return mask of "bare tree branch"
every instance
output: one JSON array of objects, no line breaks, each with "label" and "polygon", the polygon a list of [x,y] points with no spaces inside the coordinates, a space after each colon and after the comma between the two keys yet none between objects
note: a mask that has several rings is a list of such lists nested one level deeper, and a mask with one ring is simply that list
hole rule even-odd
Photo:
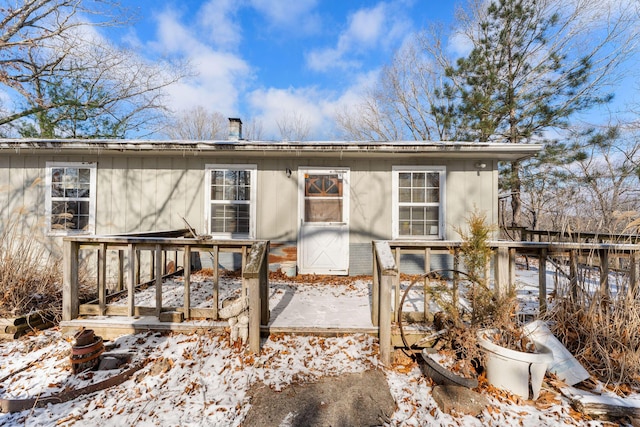
[{"label": "bare tree branch", "polygon": [[284,115],[276,121],[282,139],[288,141],[302,141],[306,140],[310,132],[310,125],[308,120],[299,113],[293,112]]},{"label": "bare tree branch", "polygon": [[201,106],[197,106],[188,110],[182,111],[175,115],[169,122],[164,132],[169,138],[179,140],[213,140],[226,139],[227,124],[227,120],[220,112],[211,112]]},{"label": "bare tree branch", "polygon": [[165,62],[148,63],[133,52],[114,46],[97,33],[96,27],[126,23],[129,19],[117,2],[98,0],[32,0],[24,1],[0,0],[0,8],[7,14],[0,21],[0,84],[8,88],[13,102],[0,117],[0,125],[9,126],[28,136],[88,137],[95,136],[123,137],[129,131],[144,132],[146,127],[160,120],[166,111],[163,89],[186,75],[185,65]]}]

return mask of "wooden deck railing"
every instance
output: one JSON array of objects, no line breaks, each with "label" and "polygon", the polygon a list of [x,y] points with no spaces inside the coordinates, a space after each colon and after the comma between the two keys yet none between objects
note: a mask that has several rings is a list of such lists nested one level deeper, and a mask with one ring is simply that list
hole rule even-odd
[{"label": "wooden deck railing", "polygon": [[[523,255],[538,258],[539,311],[545,311],[547,303],[547,260],[565,263],[569,266],[569,296],[575,297],[577,293],[578,275],[578,264],[591,261],[590,265],[600,269],[599,288],[601,292],[609,292],[609,277],[610,265],[623,266],[624,271],[628,276],[629,289],[636,297],[640,297],[639,287],[640,281],[640,245],[631,244],[582,243],[512,242],[489,242],[494,252],[492,283],[496,292],[501,292],[515,285],[516,255]],[[391,350],[391,341],[386,339],[386,333],[391,330],[391,322],[398,322],[401,293],[400,285],[401,261],[403,255],[417,255],[423,259],[425,274],[431,272],[432,255],[447,255],[452,257],[453,270],[459,270],[458,260],[461,242],[457,241],[373,241],[373,276],[372,321],[379,329],[381,357],[387,357]],[[426,291],[424,305],[426,311],[429,303]],[[391,304],[392,290],[394,300]]]},{"label": "wooden deck railing", "polygon": [[598,232],[569,231],[565,230],[561,231],[557,230],[534,230],[523,227],[507,227],[504,229],[508,232],[514,232],[520,235],[520,241],[555,242],[594,243],[640,244],[640,234],[617,234]]},{"label": "wooden deck railing", "polygon": [[[249,340],[252,351],[259,352],[260,321],[266,322],[268,318],[268,264],[269,242],[248,240],[210,240],[198,238],[162,237],[161,232],[151,235],[95,236],[64,237],[63,294],[63,310],[62,317],[64,321],[75,319],[80,315],[157,316],[164,312],[175,311],[183,313],[184,319],[199,318],[217,320],[219,307],[219,257],[221,253],[238,253],[242,259],[242,294],[249,296]],[[191,255],[196,252],[207,252],[212,255],[213,271],[212,308],[191,307]],[[163,276],[167,273],[167,264],[172,261],[175,269],[183,267],[184,287],[183,305],[177,307],[163,306],[162,297]],[[92,251],[96,257],[95,279],[98,299],[81,305],[79,299],[79,267],[82,259],[90,257]],[[116,290],[126,294],[127,301],[125,306],[110,304],[107,293],[108,252],[118,254],[115,261],[118,278]],[[155,286],[155,305],[151,307],[135,305],[135,290],[142,282],[141,265],[145,255],[149,279],[146,283]],[[126,289],[123,288],[126,275]]]}]

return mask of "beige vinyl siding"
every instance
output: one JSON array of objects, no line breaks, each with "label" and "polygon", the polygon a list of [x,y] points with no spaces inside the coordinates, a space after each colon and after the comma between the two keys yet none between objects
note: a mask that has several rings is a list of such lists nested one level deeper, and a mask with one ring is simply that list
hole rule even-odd
[{"label": "beige vinyl siding", "polygon": [[[33,214],[29,221],[41,224],[40,231],[44,237],[45,171],[46,162],[97,162],[96,234],[103,234],[184,228],[183,216],[199,234],[205,231],[204,178],[206,164],[257,164],[257,193],[256,238],[279,242],[291,242],[297,239],[299,223],[298,214],[298,167],[303,166],[336,168],[343,167],[350,169],[350,244],[365,248],[374,239],[391,239],[392,221],[392,190],[391,175],[393,166],[445,166],[446,173],[445,239],[457,239],[455,227],[463,225],[468,214],[475,206],[486,212],[490,222],[497,223],[498,217],[497,170],[493,170],[496,161],[486,160],[487,168],[478,172],[474,166],[476,159],[449,160],[433,158],[423,160],[411,158],[313,159],[294,157],[262,157],[257,155],[242,157],[222,157],[211,154],[167,155],[115,154],[60,155],[53,153],[30,153],[24,152],[0,155],[0,219],[4,224],[10,213],[22,208]],[[54,238],[54,244],[61,245],[61,238]],[[291,177],[287,177],[286,168],[292,170]]]},{"label": "beige vinyl siding", "polygon": [[[155,208],[153,225],[153,229],[160,230],[171,229],[171,214],[174,208],[172,198],[173,190],[174,174],[172,170],[173,158],[157,158],[156,162],[157,172],[154,184],[155,198]],[[168,209],[169,215],[164,215],[161,213]]]}]

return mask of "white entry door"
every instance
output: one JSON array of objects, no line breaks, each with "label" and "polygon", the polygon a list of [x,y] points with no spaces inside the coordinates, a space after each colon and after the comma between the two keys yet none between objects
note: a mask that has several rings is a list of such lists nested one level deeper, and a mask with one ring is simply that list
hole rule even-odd
[{"label": "white entry door", "polygon": [[349,169],[343,168],[336,169],[300,168],[298,172],[300,197],[299,210],[300,225],[298,247],[298,269],[301,274],[327,274],[344,275],[348,274],[349,258]]}]

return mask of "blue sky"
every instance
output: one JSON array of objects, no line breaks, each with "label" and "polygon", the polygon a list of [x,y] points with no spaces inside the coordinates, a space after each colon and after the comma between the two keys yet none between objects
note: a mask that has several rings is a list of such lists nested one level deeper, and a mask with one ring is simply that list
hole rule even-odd
[{"label": "blue sky", "polygon": [[[165,57],[189,60],[194,74],[169,89],[170,106],[177,111],[199,105],[228,117],[241,117],[246,124],[251,118],[262,123],[264,139],[278,139],[277,121],[287,116],[296,115],[302,117],[311,127],[310,139],[340,139],[333,126],[333,115],[344,106],[355,104],[364,90],[376,80],[380,68],[389,62],[394,52],[417,31],[435,23],[450,25],[459,3],[451,0],[397,0],[375,1],[350,0],[187,0],[180,1],[124,0],[123,4],[139,17],[132,25],[110,30],[109,36],[149,58]],[[638,74],[630,69],[620,87],[616,87],[616,103],[606,108],[614,111],[637,96]],[[584,115],[591,118],[610,111],[604,110]],[[464,51],[461,46],[449,45],[448,49],[458,52]],[[605,3],[623,0],[601,0]]]},{"label": "blue sky", "polygon": [[375,79],[380,67],[389,61],[394,52],[411,34],[432,22],[451,22],[455,5],[453,1],[420,0],[359,1],[353,0],[245,0],[173,1],[131,0],[123,3],[139,16],[135,24],[115,30],[110,36],[149,57],[164,56],[189,60],[195,74],[170,89],[171,105],[178,111],[198,104],[229,117],[241,117],[245,122],[251,118],[261,120],[266,139],[278,137],[276,119],[293,114],[303,116],[308,122],[314,139],[333,139],[337,137],[331,126],[333,113],[341,104],[355,102],[364,87]]}]

